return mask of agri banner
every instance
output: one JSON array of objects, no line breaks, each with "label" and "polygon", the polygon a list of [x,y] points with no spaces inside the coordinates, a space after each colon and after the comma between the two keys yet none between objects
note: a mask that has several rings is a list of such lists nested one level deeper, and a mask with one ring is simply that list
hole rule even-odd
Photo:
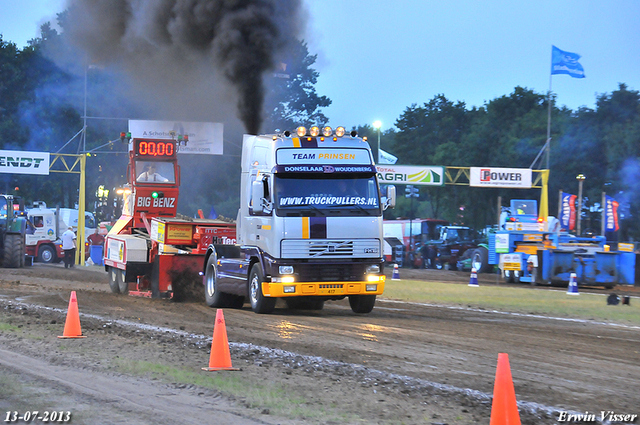
[{"label": "agri banner", "polygon": [[0,173],[19,174],[44,175],[49,175],[50,159],[50,152],[19,151],[0,150]]},{"label": "agri banner", "polygon": [[429,186],[444,186],[444,166],[407,166],[390,164],[390,165],[376,165],[378,179],[381,184],[405,184]]},{"label": "agri banner", "polygon": [[605,195],[605,205],[603,211],[605,227],[605,231],[619,231],[618,215],[618,211],[619,203],[613,198],[609,196]]},{"label": "agri banner", "polygon": [[189,139],[187,145],[181,144],[178,147],[178,154],[185,154],[216,155],[223,155],[223,123],[203,122],[169,121],[139,120],[129,120],[129,128],[132,138],[167,139],[177,139],[178,136],[183,136],[188,135]]},{"label": "agri banner", "polygon": [[578,196],[562,192],[562,200],[560,221],[561,229],[566,230],[574,230],[576,221],[576,211],[575,202]]},{"label": "agri banner", "polygon": [[532,170],[528,168],[524,169],[520,168],[504,168],[482,167],[470,167],[469,185],[476,187],[494,187],[517,188],[532,188]]}]

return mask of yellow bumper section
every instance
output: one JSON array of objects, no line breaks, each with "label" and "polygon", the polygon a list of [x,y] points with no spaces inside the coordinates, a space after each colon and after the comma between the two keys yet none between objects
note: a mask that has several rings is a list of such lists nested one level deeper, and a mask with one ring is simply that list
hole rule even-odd
[{"label": "yellow bumper section", "polygon": [[[312,296],[330,296],[353,295],[381,295],[384,290],[386,277],[382,275],[375,281],[324,282],[298,282],[286,283],[262,282],[262,289],[264,296],[271,297]],[[375,284],[375,290],[367,291],[367,286],[371,287]]]}]

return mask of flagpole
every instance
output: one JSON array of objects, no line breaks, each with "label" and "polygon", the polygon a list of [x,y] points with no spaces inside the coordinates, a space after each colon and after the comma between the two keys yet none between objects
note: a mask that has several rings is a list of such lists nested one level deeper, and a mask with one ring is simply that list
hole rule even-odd
[{"label": "flagpole", "polygon": [[605,232],[606,208],[606,192],[603,191],[602,194],[601,204],[602,206],[601,227],[601,236],[605,236]]},{"label": "flagpole", "polygon": [[548,123],[547,127],[546,154],[547,154],[546,169],[550,170],[550,130],[551,110],[551,106],[552,100],[551,96],[552,86],[552,74],[550,73],[549,83],[548,100]]}]

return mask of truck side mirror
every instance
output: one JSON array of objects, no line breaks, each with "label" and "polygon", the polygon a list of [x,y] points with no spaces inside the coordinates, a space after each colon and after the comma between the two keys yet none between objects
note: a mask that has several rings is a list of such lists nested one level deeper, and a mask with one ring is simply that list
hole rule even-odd
[{"label": "truck side mirror", "polygon": [[273,204],[265,196],[265,191],[267,182],[263,180],[257,180],[252,183],[252,207],[253,213],[259,215],[263,214],[270,215],[273,209]]},{"label": "truck side mirror", "polygon": [[396,204],[396,187],[392,185],[386,187],[387,194],[386,199],[384,203],[383,209],[385,210],[388,208],[394,208]]},{"label": "truck side mirror", "polygon": [[255,180],[252,184],[251,198],[252,202],[252,209],[254,214],[260,214],[264,213],[264,209],[262,200],[264,196],[264,182],[261,180]]}]

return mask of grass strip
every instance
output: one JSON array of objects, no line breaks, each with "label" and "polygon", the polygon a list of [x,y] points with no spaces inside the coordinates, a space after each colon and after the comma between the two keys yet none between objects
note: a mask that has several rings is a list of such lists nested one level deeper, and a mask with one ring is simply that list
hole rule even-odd
[{"label": "grass strip", "polygon": [[565,289],[551,290],[528,286],[521,288],[490,286],[471,287],[464,284],[454,284],[431,281],[409,280],[387,280],[383,298],[414,302],[492,310],[559,317],[602,321],[633,325],[640,325],[640,300],[632,298],[629,305],[607,305],[607,295],[580,293],[578,295],[568,295]]},{"label": "grass strip", "polygon": [[120,358],[113,361],[114,368],[124,374],[157,379],[162,382],[194,385],[215,390],[227,397],[232,397],[237,400],[242,400],[248,407],[260,410],[268,409],[271,415],[309,421],[342,423],[353,422],[358,419],[338,409],[327,409],[326,405],[315,405],[299,395],[287,390],[285,386],[266,380],[256,382],[239,373],[214,373],[204,372],[147,361]]}]

